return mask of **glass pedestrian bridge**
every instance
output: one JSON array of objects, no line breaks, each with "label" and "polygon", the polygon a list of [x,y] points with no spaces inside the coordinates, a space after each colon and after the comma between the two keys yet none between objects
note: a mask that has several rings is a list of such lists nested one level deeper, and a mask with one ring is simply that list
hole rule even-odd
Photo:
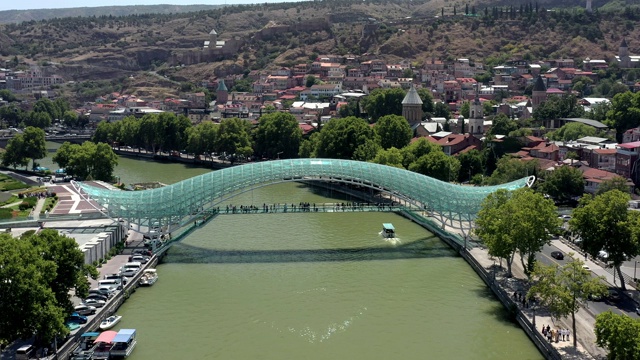
[{"label": "glass pedestrian bridge", "polygon": [[499,189],[513,190],[533,184],[535,177],[531,176],[502,185],[482,187],[456,185],[403,169],[378,164],[349,160],[309,158],[267,161],[252,163],[231,167],[197,176],[162,188],[140,191],[120,191],[95,187],[79,182],[73,183],[76,190],[107,216],[114,219],[122,219],[134,225],[134,229],[143,232],[157,231],[170,232],[203,217],[232,197],[259,187],[286,181],[317,181],[345,183],[373,189],[385,194],[387,198],[403,205],[408,209],[427,213],[442,224],[456,228],[469,228],[486,196]]}]

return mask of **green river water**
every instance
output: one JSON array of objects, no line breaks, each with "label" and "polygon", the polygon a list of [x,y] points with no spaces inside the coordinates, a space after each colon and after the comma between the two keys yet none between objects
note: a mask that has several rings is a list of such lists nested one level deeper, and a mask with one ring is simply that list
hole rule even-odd
[{"label": "green river water", "polygon": [[[164,262],[157,267],[160,280],[152,287],[138,289],[117,312],[124,317],[118,328],[137,328],[138,344],[130,360],[164,359],[542,359],[541,355],[520,328],[508,319],[508,314],[466,262],[444,243],[420,226],[392,213],[303,213],[296,214],[222,215],[203,225],[171,248]],[[317,190],[295,183],[282,183],[250,191],[232,200],[235,205],[261,205],[265,203],[316,203],[351,200],[337,198],[334,192]],[[149,181],[171,183],[209,171],[176,164],[165,164],[121,158],[116,174],[126,183]],[[383,222],[392,222],[396,228],[400,243],[395,245],[385,241],[379,234]]]}]

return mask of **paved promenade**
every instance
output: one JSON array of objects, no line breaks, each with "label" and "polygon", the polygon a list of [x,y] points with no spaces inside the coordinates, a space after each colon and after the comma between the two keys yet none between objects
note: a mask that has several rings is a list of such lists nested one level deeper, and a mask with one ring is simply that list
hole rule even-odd
[{"label": "paved promenade", "polygon": [[[605,359],[608,351],[597,346],[594,330],[595,320],[593,309],[583,308],[576,313],[576,327],[578,344],[577,349],[573,349],[573,341],[567,341],[551,342],[562,356],[563,359]],[[501,265],[499,259],[491,257],[481,245],[468,251],[493,278],[495,274],[495,282],[501,286],[511,297],[514,292],[520,291],[526,294],[526,277],[520,263],[520,259],[517,254],[512,265],[513,278],[506,278],[506,262]],[[615,279],[611,269],[605,269],[603,263],[585,258],[574,245],[565,240],[556,239],[552,241],[552,245],[567,255],[571,254],[583,261],[594,275],[603,277],[608,287],[619,287],[620,279]],[[554,319],[542,309],[535,309],[535,322],[534,320],[534,308],[525,308],[517,301],[519,308],[529,321],[534,322],[537,332],[541,333],[543,325],[548,325],[553,329],[572,329],[571,317],[560,319]],[[627,290],[625,294],[637,302],[638,291],[627,283]],[[622,268],[626,276],[632,277],[628,269]]]}]

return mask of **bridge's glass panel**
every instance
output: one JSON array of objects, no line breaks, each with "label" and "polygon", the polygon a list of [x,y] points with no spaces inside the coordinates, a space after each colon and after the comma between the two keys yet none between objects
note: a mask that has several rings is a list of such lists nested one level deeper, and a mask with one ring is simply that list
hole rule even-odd
[{"label": "bridge's glass panel", "polygon": [[259,186],[280,181],[297,180],[312,180],[353,182],[381,189],[452,221],[472,221],[480,209],[481,203],[487,195],[501,188],[512,190],[530,185],[531,177],[496,186],[485,187],[463,186],[452,184],[402,169],[377,164],[347,160],[329,159],[289,159],[247,164],[210,172],[166,187],[142,191],[117,191],[94,187],[81,183],[76,184],[80,190],[98,203],[112,218],[126,218],[133,222],[154,226],[178,225],[188,218],[217,205],[234,194]]}]

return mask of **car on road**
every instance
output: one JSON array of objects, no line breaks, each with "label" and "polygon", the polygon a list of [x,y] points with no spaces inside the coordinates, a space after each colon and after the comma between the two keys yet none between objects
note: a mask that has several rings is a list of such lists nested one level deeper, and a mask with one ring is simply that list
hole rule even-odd
[{"label": "car on road", "polygon": [[74,312],[84,316],[88,315],[92,315],[96,313],[96,307],[87,305],[86,304],[82,304],[74,307]]},{"label": "car on road", "polygon": [[564,258],[564,254],[562,252],[558,251],[553,251],[550,253],[551,257],[552,257],[558,260],[563,260]]},{"label": "car on road", "polygon": [[102,300],[106,302],[108,300],[108,296],[104,294],[100,293],[92,293],[90,292],[86,299],[93,299]]},{"label": "car on road", "polygon": [[608,292],[607,296],[609,301],[614,302],[616,302],[620,301],[621,297],[619,292],[616,290],[610,289]]},{"label": "car on road", "polygon": [[105,306],[106,302],[105,300],[102,300],[94,298],[88,298],[83,301],[84,305],[97,308],[101,308],[101,307]]},{"label": "car on road", "polygon": [[132,255],[130,262],[139,262],[143,264],[145,264],[149,261],[149,257],[140,255],[134,255],[133,257]]}]

